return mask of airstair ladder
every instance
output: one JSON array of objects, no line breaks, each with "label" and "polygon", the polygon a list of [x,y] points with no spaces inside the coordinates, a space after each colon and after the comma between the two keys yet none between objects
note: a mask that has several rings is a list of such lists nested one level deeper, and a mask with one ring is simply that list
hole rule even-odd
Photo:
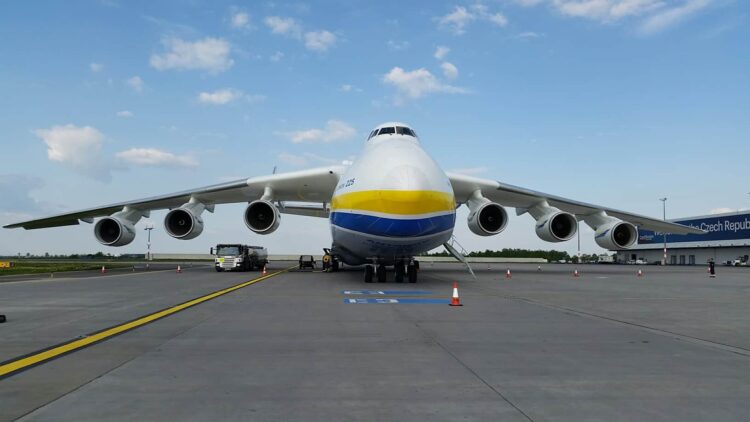
[{"label": "airstair ladder", "polygon": [[451,236],[450,240],[443,245],[448,252],[455,258],[459,261],[466,265],[467,269],[471,274],[476,281],[476,277],[466,257],[467,252],[458,242],[455,237],[456,236]]}]

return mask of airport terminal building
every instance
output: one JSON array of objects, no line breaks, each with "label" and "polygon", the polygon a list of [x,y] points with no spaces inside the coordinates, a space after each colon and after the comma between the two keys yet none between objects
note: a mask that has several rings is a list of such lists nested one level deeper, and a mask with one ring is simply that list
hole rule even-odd
[{"label": "airport terminal building", "polygon": [[[666,235],[667,259],[667,265],[705,265],[711,258],[718,264],[725,264],[729,261],[745,262],[749,266],[748,258],[750,254],[750,212],[736,212],[669,220],[677,223],[699,228],[708,232],[701,235]],[[640,259],[650,262],[662,262],[665,235],[647,230],[639,230],[639,238],[637,244],[629,250],[617,251],[617,262],[625,262]]]}]

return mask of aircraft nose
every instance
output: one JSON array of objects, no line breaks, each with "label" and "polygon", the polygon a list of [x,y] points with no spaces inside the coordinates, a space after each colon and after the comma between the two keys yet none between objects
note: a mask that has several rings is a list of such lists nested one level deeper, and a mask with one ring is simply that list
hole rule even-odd
[{"label": "aircraft nose", "polygon": [[391,190],[403,190],[414,191],[431,190],[431,185],[435,182],[432,182],[424,170],[412,165],[401,165],[392,168],[387,171],[383,180],[385,188]]}]

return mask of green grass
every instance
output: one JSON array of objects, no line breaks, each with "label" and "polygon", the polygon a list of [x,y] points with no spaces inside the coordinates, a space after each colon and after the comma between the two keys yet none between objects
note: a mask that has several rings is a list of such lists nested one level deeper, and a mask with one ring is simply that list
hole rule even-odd
[{"label": "green grass", "polygon": [[131,267],[131,265],[125,264],[108,263],[104,264],[100,263],[80,263],[62,262],[58,263],[44,262],[25,262],[13,261],[14,266],[10,268],[0,268],[0,277],[7,275],[31,274],[56,272],[77,271],[100,270],[103,264],[107,269]]}]

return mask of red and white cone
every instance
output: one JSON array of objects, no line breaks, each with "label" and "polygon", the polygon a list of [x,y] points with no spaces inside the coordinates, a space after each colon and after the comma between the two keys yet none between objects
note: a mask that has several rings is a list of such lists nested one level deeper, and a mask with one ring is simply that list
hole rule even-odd
[{"label": "red and white cone", "polygon": [[102,275],[103,274],[107,272],[107,270],[105,266],[102,266],[101,271]]},{"label": "red and white cone", "polygon": [[638,277],[643,277],[644,274],[642,270],[640,269],[638,269],[637,274]]},{"label": "red and white cone", "polygon": [[458,283],[454,282],[452,297],[450,304],[450,306],[463,306],[460,302],[458,290]]},{"label": "red and white cone", "polygon": [[512,273],[510,269],[507,269],[506,272],[505,278],[508,279],[512,278]]},{"label": "red and white cone", "polygon": [[573,273],[574,278],[575,277],[579,277],[580,275],[579,271],[577,270],[579,269],[575,269]]},{"label": "red and white cone", "polygon": [[182,273],[181,267],[182,266],[178,265],[176,271],[178,273]]},{"label": "red and white cone", "polygon": [[262,275],[267,275],[267,269],[265,264],[263,267]]}]

